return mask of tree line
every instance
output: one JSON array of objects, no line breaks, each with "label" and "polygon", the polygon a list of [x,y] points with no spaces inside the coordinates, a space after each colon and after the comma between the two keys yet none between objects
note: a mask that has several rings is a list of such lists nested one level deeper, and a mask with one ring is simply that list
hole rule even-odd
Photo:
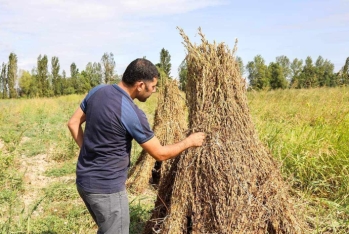
[{"label": "tree line", "polygon": [[[39,55],[37,59],[37,63],[31,72],[23,70],[18,71],[18,59],[16,53],[10,53],[8,63],[2,63],[0,71],[0,99],[26,97],[30,98],[37,97],[49,97],[73,94],[83,94],[88,92],[91,88],[101,84],[107,84],[119,82],[122,76],[117,74],[115,70],[115,62],[113,53],[104,53],[100,62],[89,62],[86,66],[84,70],[80,71],[74,62],[70,65],[70,76],[67,76],[65,69],[61,73],[59,58],[54,56],[50,61],[47,55]],[[170,61],[171,57],[168,51],[163,48],[160,53],[160,62],[156,64],[162,79],[170,77],[171,65]]]},{"label": "tree line", "polygon": [[[295,58],[292,62],[287,56],[278,56],[274,62],[267,64],[261,55],[258,55],[254,57],[253,61],[249,61],[245,67],[242,60],[238,55],[236,59],[240,69],[240,73],[242,77],[247,76],[249,90],[268,90],[272,89],[301,88],[312,88],[325,86],[330,87],[349,85],[349,56],[346,60],[342,69],[338,72],[334,72],[334,64],[320,56],[316,59],[315,64],[310,56],[309,56],[304,60]],[[178,68],[180,85],[182,89],[186,86],[187,67],[185,59]]]},{"label": "tree line", "polygon": [[239,57],[237,60],[241,65],[242,71],[241,69],[242,74],[246,71],[250,89],[258,90],[269,89],[303,88],[328,87],[334,87],[338,86],[349,85],[349,56],[346,60],[343,67],[337,72],[334,71],[334,64],[320,55],[315,61],[309,56],[304,60],[295,58],[292,62],[287,56],[278,56],[274,62],[272,62],[268,65],[265,64],[265,61],[261,55],[258,55],[254,57],[253,61],[249,61],[245,67],[242,65],[242,61]]},{"label": "tree line", "polygon": [[[113,53],[104,53],[100,62],[89,62],[83,71],[79,71],[75,63],[70,64],[70,76],[68,77],[64,69],[61,74],[60,67],[59,58],[54,56],[50,61],[46,55],[39,55],[36,67],[31,72],[22,70],[18,71],[17,65],[18,61],[17,57],[15,53],[10,53],[8,63],[2,63],[0,77],[0,99],[24,97],[48,97],[73,94],[83,94],[88,92],[91,88],[103,83],[106,84],[115,83],[121,80],[122,75],[118,75],[115,70],[115,63]],[[349,85],[349,56],[346,60],[343,67],[337,72],[334,71],[334,64],[320,55],[314,63],[310,55],[304,60],[295,58],[292,62],[287,56],[278,56],[275,61],[267,64],[261,55],[257,55],[250,61],[244,66],[242,58],[237,56],[236,61],[239,67],[242,78],[246,74],[249,90],[265,90],[276,89],[297,88],[334,87],[338,86]],[[160,74],[159,87],[165,79],[170,79],[171,67],[171,57],[168,51],[163,48],[160,52],[160,61],[156,65]],[[180,88],[183,90],[186,85],[187,75],[187,65],[185,59],[178,68],[179,82]]]}]

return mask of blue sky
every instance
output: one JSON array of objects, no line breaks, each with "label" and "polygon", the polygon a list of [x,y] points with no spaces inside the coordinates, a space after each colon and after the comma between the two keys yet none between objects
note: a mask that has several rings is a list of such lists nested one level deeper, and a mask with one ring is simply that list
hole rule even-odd
[{"label": "blue sky", "polygon": [[69,67],[72,62],[76,63],[79,70],[83,70],[88,62],[99,62],[104,52],[113,52],[116,63],[116,73],[122,74],[127,65],[136,58],[145,56],[154,63],[158,63],[160,50],[165,47],[171,55],[172,75],[177,76],[177,68],[185,56],[183,41],[176,27],[181,27],[193,42],[201,42],[196,30],[200,27],[209,41],[224,42],[233,49],[235,38],[238,38],[238,54],[243,60],[245,64],[258,54],[261,54],[267,63],[274,61],[276,56],[285,55],[292,59],[304,59],[309,55],[315,60],[320,55],[334,63],[336,72],[340,69],[349,55],[349,0],[321,0],[263,1],[251,0],[239,1],[217,0],[154,0],[140,1],[132,0],[126,1],[106,0],[92,1],[32,0],[28,1],[18,0],[0,0],[0,62],[7,62],[9,54],[13,52],[17,54],[19,69],[31,70],[35,66],[38,54],[46,54],[49,58],[59,56],[61,68],[66,70],[69,76]]}]

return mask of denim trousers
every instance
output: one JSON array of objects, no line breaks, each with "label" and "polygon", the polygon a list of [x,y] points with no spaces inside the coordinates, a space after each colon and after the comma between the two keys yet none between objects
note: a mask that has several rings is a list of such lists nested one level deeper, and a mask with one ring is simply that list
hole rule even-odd
[{"label": "denim trousers", "polygon": [[77,189],[89,212],[98,226],[97,234],[129,234],[130,217],[129,214],[129,206],[127,194],[126,190],[115,193],[109,194],[99,194],[87,192],[82,189],[78,184]]}]

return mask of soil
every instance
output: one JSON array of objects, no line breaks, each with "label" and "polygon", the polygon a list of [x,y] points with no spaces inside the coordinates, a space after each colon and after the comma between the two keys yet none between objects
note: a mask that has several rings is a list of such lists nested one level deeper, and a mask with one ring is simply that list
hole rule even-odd
[{"label": "soil", "polygon": [[[28,212],[35,207],[40,200],[44,195],[43,189],[49,186],[50,184],[58,182],[67,182],[75,179],[74,175],[58,177],[49,177],[45,175],[46,171],[52,168],[57,167],[57,163],[53,160],[46,154],[40,154],[33,157],[27,157],[26,155],[22,155],[18,158],[20,167],[19,173],[23,174],[24,192],[22,196],[22,200],[24,204],[26,212]],[[33,213],[34,216],[39,215],[42,211],[39,206]],[[22,141],[27,141],[30,139],[22,139]]]}]

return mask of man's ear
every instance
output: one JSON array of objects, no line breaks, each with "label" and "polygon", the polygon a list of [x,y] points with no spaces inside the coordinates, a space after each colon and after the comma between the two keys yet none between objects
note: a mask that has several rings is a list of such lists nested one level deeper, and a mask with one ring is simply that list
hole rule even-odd
[{"label": "man's ear", "polygon": [[143,81],[139,81],[138,83],[137,81],[137,91],[141,91],[144,87],[143,86],[145,85]]}]

